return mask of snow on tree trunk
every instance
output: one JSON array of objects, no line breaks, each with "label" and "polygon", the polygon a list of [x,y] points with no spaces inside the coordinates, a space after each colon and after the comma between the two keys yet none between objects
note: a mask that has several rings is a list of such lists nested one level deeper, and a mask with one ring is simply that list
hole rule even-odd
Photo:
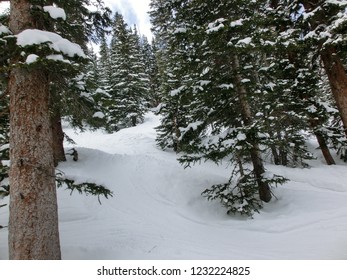
[{"label": "snow on tree trunk", "polygon": [[333,96],[334,96],[338,109],[339,110],[344,127],[346,136],[347,136],[347,80],[347,76],[346,71],[342,62],[332,46],[321,53],[321,58],[323,62],[325,71],[326,71],[329,81]]},{"label": "snow on tree trunk", "polygon": [[[9,230],[9,259],[61,259],[59,239],[56,190],[54,174],[52,132],[49,111],[49,86],[47,77],[43,70],[37,69],[28,69],[18,66],[12,69],[9,78],[10,110],[10,158],[11,162],[10,173],[10,207]],[[26,0],[11,1],[10,28],[15,35],[27,28],[35,25],[30,13],[30,1]],[[11,63],[17,63],[16,58]]]}]

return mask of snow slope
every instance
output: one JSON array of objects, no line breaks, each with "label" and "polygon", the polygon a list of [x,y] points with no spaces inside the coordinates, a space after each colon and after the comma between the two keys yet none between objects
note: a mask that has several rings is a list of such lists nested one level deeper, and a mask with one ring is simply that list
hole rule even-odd
[{"label": "snow slope", "polygon": [[[268,169],[274,173],[283,175],[292,180],[287,184],[274,190],[277,198],[265,206],[261,213],[252,219],[226,216],[224,209],[216,202],[209,202],[199,194],[206,188],[213,184],[225,182],[228,178],[231,169],[226,165],[217,166],[211,163],[206,163],[186,170],[177,162],[175,153],[161,151],[156,147],[154,127],[160,123],[158,117],[150,113],[146,115],[145,123],[136,127],[122,130],[114,134],[107,134],[101,131],[77,133],[67,127],[64,131],[78,143],[75,147],[79,153],[79,161],[74,163],[70,157],[67,162],[60,164],[58,168],[74,178],[104,184],[114,192],[114,197],[107,200],[101,198],[102,206],[96,198],[69,192],[62,189],[58,190],[61,242],[63,259],[347,259],[347,165],[341,163],[332,167],[323,165],[321,158],[311,162],[312,169],[294,169],[268,165]],[[7,229],[0,229],[0,259],[7,259]],[[0,208],[0,225],[6,224],[8,214],[6,208]]]}]

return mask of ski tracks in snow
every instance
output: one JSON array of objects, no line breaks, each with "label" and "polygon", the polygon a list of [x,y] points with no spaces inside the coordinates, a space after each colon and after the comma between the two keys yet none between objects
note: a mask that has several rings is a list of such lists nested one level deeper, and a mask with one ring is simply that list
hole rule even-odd
[{"label": "ski tracks in snow", "polygon": [[73,130],[68,130],[68,135],[76,141],[81,160],[76,163],[71,160],[59,166],[66,174],[80,180],[88,180],[105,185],[114,192],[114,197],[103,200],[100,206],[96,198],[74,194],[70,197],[67,192],[59,190],[60,223],[63,253],[67,259],[258,259],[340,259],[347,258],[347,254],[343,248],[347,246],[347,188],[345,184],[345,165],[330,169],[319,165],[306,170],[270,167],[272,172],[286,176],[293,181],[275,190],[277,197],[252,219],[227,216],[217,201],[209,202],[200,195],[202,191],[214,184],[226,182],[230,173],[230,167],[206,163],[192,168],[184,169],[176,160],[177,156],[172,152],[161,151],[156,147],[154,127],[159,126],[159,118],[151,113],[146,115],[145,123],[136,127],[125,129],[113,134],[107,134],[101,131],[71,135]]}]

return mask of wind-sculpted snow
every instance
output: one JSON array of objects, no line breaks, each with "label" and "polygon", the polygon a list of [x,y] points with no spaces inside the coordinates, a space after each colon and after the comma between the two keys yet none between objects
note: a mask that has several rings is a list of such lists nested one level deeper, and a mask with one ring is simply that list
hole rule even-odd
[{"label": "wind-sculpted snow", "polygon": [[[66,191],[62,189],[58,190],[61,246],[64,259],[347,259],[347,187],[345,183],[347,167],[342,163],[333,167],[323,165],[322,160],[312,161],[310,169],[298,169],[267,165],[269,172],[283,175],[291,179],[289,183],[273,191],[277,198],[263,208],[260,214],[255,215],[253,219],[226,215],[219,203],[206,201],[200,194],[206,187],[227,181],[232,168],[226,163],[218,166],[208,162],[185,170],[177,161],[174,152],[163,152],[156,147],[154,127],[159,124],[159,117],[147,113],[144,124],[111,134],[100,131],[75,134],[72,129],[66,127],[65,132],[76,141],[79,154],[79,161],[75,162],[69,157],[67,162],[58,165],[58,169],[77,180],[94,182],[105,185],[114,192],[114,196],[107,200],[102,198],[100,204],[96,198]],[[1,229],[0,234],[0,259],[7,259],[7,229]],[[1,207],[0,214],[0,225],[6,223],[7,213]]]}]

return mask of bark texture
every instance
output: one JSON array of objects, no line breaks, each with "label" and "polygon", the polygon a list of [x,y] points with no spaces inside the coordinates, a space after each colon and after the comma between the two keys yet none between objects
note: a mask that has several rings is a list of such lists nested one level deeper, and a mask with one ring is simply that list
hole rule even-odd
[{"label": "bark texture", "polygon": [[62,128],[61,119],[60,113],[57,111],[56,113],[55,111],[51,117],[52,132],[53,140],[53,147],[54,161],[54,165],[56,166],[61,162],[66,161],[66,159],[63,142],[64,142],[64,133]]},{"label": "bark texture", "polygon": [[346,132],[347,126],[347,76],[346,71],[343,64],[341,60],[336,53],[336,52],[333,46],[322,51],[321,56],[324,66],[324,68],[327,74],[332,92],[341,116],[342,121],[344,126],[346,137],[347,135],[347,130]]},{"label": "bark texture", "polygon": [[[53,158],[53,148],[52,133],[49,110],[49,87],[47,75],[42,69],[26,69],[19,66],[12,68],[9,79],[10,109],[10,158],[11,162],[10,173],[10,208],[9,231],[9,259],[61,259],[59,239],[57,205]],[[23,30],[35,25],[30,13],[30,4],[28,0],[15,0],[11,2],[10,27],[13,33],[17,34]],[[11,63],[17,63],[16,58]]]}]

